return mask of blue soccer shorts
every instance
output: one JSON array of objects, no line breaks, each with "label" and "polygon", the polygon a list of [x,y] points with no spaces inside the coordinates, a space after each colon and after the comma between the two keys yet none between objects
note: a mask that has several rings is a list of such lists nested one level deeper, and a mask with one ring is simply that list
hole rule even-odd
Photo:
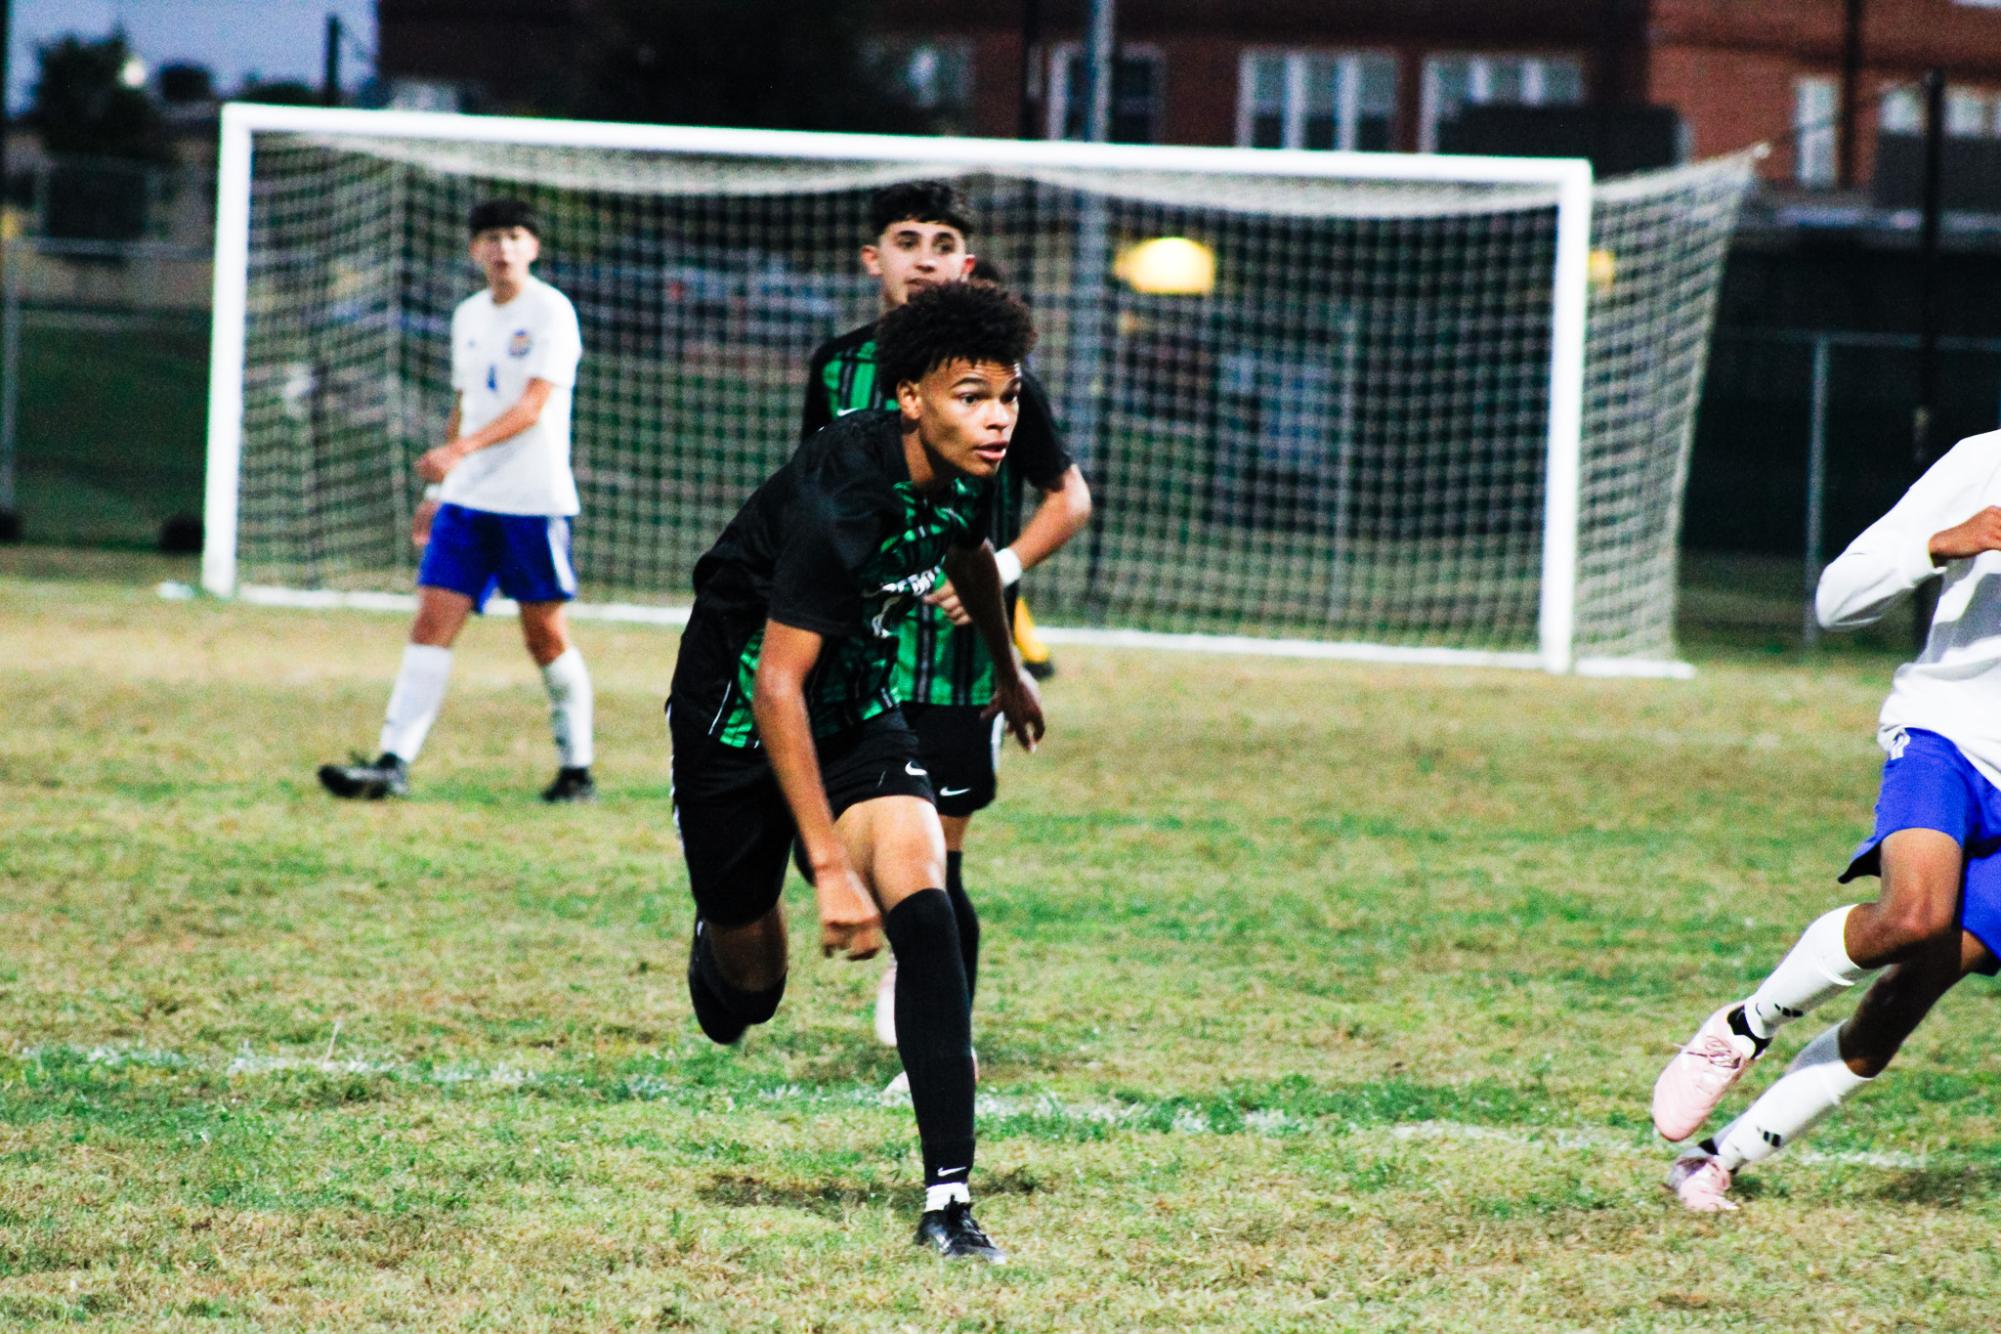
[{"label": "blue soccer shorts", "polygon": [[417,584],[457,592],[473,600],[475,611],[481,611],[495,588],[519,603],[540,603],[572,600],[576,593],[576,579],[571,560],[571,519],[564,517],[500,514],[445,503],[436,512],[418,573]]},{"label": "blue soccer shorts", "polygon": [[1904,829],[1920,828],[1941,831],[1960,843],[1965,857],[1960,925],[2001,958],[2001,791],[1980,772],[1949,739],[1932,731],[1910,728],[1895,733],[1884,768],[1873,833],[1857,849],[1840,880],[1844,883],[1861,875],[1881,875],[1880,846],[1889,835]]}]

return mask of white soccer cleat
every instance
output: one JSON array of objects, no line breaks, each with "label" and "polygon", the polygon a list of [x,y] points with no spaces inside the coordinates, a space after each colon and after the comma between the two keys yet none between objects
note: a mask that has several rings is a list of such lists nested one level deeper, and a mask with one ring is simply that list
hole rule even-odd
[{"label": "white soccer cleat", "polygon": [[1684,1141],[1703,1124],[1757,1056],[1757,1047],[1750,1039],[1732,1031],[1727,1017],[1737,1007],[1733,1002],[1712,1014],[1658,1076],[1652,1099],[1652,1117],[1658,1133],[1671,1142]]},{"label": "white soccer cleat", "polygon": [[881,1044],[891,1047],[897,1046],[897,1035],[895,1015],[895,994],[897,970],[893,957],[882,975],[878,985],[875,999],[873,1025],[875,1036]]},{"label": "white soccer cleat", "polygon": [[1704,1213],[1735,1211],[1740,1207],[1726,1196],[1733,1182],[1732,1174],[1714,1157],[1704,1152],[1694,1152],[1678,1158],[1671,1167],[1664,1186],[1676,1195],[1684,1207],[1693,1212]]}]

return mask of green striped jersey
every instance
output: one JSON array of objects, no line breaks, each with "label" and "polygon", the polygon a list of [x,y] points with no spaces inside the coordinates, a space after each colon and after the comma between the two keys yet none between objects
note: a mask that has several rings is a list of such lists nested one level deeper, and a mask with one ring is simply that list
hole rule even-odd
[{"label": "green striped jersey", "polygon": [[[925,602],[904,622],[899,636],[893,690],[899,700],[928,704],[984,707],[991,700],[995,683],[994,666],[983,641],[972,627],[954,627],[945,613]],[[1045,392],[1033,375],[1025,375],[1017,423],[1005,464],[996,480],[992,519],[984,535],[998,548],[1009,544],[1020,531],[1022,512],[1021,479],[1042,490],[1055,489],[1073,463],[1061,440]],[[867,324],[821,345],[810,360],[802,425],[802,439],[810,440],[820,429],[857,411],[894,405],[894,386],[882,384],[877,374],[874,324]]]},{"label": "green striped jersey", "polygon": [[806,682],[807,706],[816,737],[843,731],[896,706],[892,683],[899,623],[937,583],[948,548],[977,546],[990,526],[991,485],[958,477],[927,493],[911,484],[896,413],[878,410],[853,415],[815,438],[754,493],[694,569],[695,601],[676,664],[671,700],[678,721],[699,722],[711,737],[738,748],[759,746],[752,709],[755,680],[767,620],[815,632],[826,638],[819,661]]}]

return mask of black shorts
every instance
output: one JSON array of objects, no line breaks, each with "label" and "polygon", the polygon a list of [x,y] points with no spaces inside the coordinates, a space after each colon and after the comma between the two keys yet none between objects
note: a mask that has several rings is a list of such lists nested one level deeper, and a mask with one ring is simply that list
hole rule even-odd
[{"label": "black shorts", "polygon": [[982,707],[906,703],[900,709],[919,740],[919,763],[929,771],[940,815],[969,816],[993,803],[996,795],[998,763],[1005,723],[999,716],[984,720]]},{"label": "black shorts", "polygon": [[[763,917],[779,899],[796,826],[764,750],[729,746],[675,719],[669,708],[673,813],[700,918],[722,928],[744,925]],[[918,756],[918,739],[896,710],[875,716],[852,730],[815,740],[824,787],[835,819],[851,806],[879,797],[905,795],[934,800],[932,785]]]}]

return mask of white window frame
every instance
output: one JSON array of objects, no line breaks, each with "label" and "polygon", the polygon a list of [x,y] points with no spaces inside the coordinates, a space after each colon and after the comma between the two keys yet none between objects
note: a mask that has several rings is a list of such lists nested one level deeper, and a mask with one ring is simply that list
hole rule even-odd
[{"label": "white window frame", "polygon": [[[1045,138],[1063,142],[1070,89],[1069,72],[1072,60],[1082,53],[1082,43],[1071,41],[1050,46],[1046,64],[1048,96],[1045,100]],[[1121,59],[1141,59],[1151,61],[1155,68],[1153,112],[1155,139],[1148,142],[1159,142],[1167,103],[1165,87],[1166,63],[1163,49],[1153,43],[1121,43],[1117,45],[1113,55],[1114,67]],[[1116,122],[1116,90],[1115,86],[1111,118]]]},{"label": "white window frame", "polygon": [[1793,80],[1794,183],[1809,188],[1830,188],[1838,182],[1840,91],[1838,80],[1833,75],[1801,75]]},{"label": "white window frame", "polygon": [[[1579,105],[1588,92],[1584,57],[1572,53],[1538,52],[1434,51],[1423,56],[1421,78],[1419,151],[1436,152],[1442,97],[1439,81],[1445,62],[1467,62],[1470,66],[1469,106],[1504,105],[1526,106]],[[1553,103],[1546,100],[1546,76],[1550,67],[1564,64],[1577,72],[1580,102]],[[1489,100],[1495,67],[1503,62],[1521,65],[1522,98],[1500,105]]]},{"label": "white window frame", "polygon": [[[1284,96],[1280,148],[1303,148],[1305,111],[1310,67],[1316,62],[1330,62],[1342,67],[1341,96],[1336,112],[1336,150],[1354,151],[1361,117],[1361,71],[1365,62],[1372,59],[1388,61],[1395,81],[1400,83],[1402,71],[1395,52],[1376,48],[1308,48],[1267,46],[1246,48],[1240,53],[1236,142],[1239,147],[1252,147],[1253,127],[1259,108],[1256,101],[1255,66],[1260,61],[1276,59],[1284,61]],[[1394,84],[1390,116],[1392,141],[1395,135],[1397,98]]]}]

